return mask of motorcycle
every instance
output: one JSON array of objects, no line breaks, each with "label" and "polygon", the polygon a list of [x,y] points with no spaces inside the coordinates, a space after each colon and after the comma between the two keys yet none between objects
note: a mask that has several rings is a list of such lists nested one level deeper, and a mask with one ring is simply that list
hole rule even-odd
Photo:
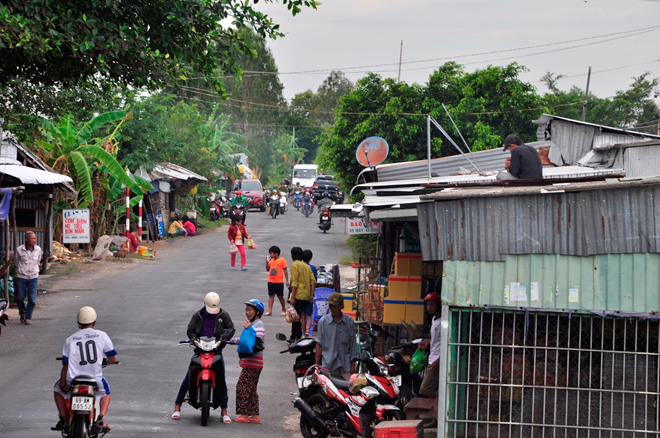
[{"label": "motorcycle", "polygon": [[[63,437],[76,438],[99,438],[104,436],[108,431],[103,431],[103,415],[96,416],[96,395],[98,391],[98,384],[95,377],[86,375],[78,375],[71,380],[70,387],[71,398],[65,400],[67,414],[66,418],[67,422],[61,429],[52,426],[51,430],[60,431]],[[103,368],[109,365],[107,359],[103,359]],[[113,365],[119,365],[121,362],[114,362]],[[62,357],[58,357],[57,360],[62,360]]]},{"label": "motorcycle", "polygon": [[276,218],[279,212],[280,208],[280,199],[278,195],[274,193],[270,196],[268,203],[269,203],[269,213],[273,220],[274,219]]},{"label": "motorcycle", "polygon": [[299,383],[300,396],[293,401],[294,406],[301,411],[300,426],[303,438],[324,438],[331,434],[338,436],[342,434],[353,436],[359,434],[366,438],[372,438],[374,426],[382,421],[401,420],[405,419],[405,414],[393,403],[398,394],[398,386],[395,379],[374,374],[364,373],[361,384],[356,385],[330,375],[328,371],[321,368],[317,365],[312,365]]},{"label": "motorcycle", "polygon": [[[221,373],[222,363],[223,360],[221,355],[216,353],[223,349],[227,342],[224,338],[218,340],[213,337],[203,337],[193,343],[188,340],[178,342],[181,346],[187,344],[192,347],[196,347],[200,350],[199,355],[195,355],[191,361],[188,377],[188,403],[196,409],[201,409],[201,425],[207,427],[210,410],[210,408],[217,409],[220,405],[224,395],[222,390],[216,390],[216,381],[222,379],[223,376],[216,377],[216,373]],[[234,332],[233,330],[225,331],[229,338]]]},{"label": "motorcycle", "polygon": [[232,206],[230,213],[230,219],[234,219],[238,220],[240,219],[243,224],[245,224],[246,216],[246,208],[245,206],[241,204],[236,204],[238,205]]},{"label": "motorcycle", "polygon": [[293,205],[296,210],[300,210],[300,209],[302,205],[302,194],[301,190],[295,190],[293,196]]},{"label": "motorcycle", "polygon": [[[365,374],[366,386],[359,390],[358,394],[349,394],[349,382],[330,375],[328,371],[315,365],[315,355],[316,341],[310,337],[305,337],[290,345],[280,353],[298,354],[293,365],[293,369],[299,391],[299,397],[292,402],[301,412],[300,426],[303,438],[324,438],[331,433],[337,436],[342,433],[352,436],[358,433],[369,438],[373,433],[373,426],[381,421],[405,419],[405,414],[398,408],[391,404],[397,397],[400,377],[387,377],[388,367],[380,359],[358,359],[363,364],[370,374]],[[287,339],[286,335],[278,333],[275,338],[283,341]]]},{"label": "motorcycle", "polygon": [[320,221],[318,225],[319,229],[321,229],[325,234],[331,227],[331,221],[330,214],[328,210],[327,210],[320,212]]},{"label": "motorcycle", "polygon": [[223,203],[222,205],[215,196],[209,199],[209,217],[211,221],[215,221],[225,216]]},{"label": "motorcycle", "polygon": [[310,217],[308,216],[313,213],[313,204],[312,197],[309,193],[305,193],[303,196],[301,211],[306,217]]},{"label": "motorcycle", "polygon": [[286,192],[280,192],[280,197],[279,214],[284,214],[288,209],[287,196]]},{"label": "motorcycle", "polygon": [[[0,324],[6,326],[6,322],[9,318],[8,317],[5,313],[7,308],[8,308],[8,304],[6,300],[2,299],[0,299]],[[0,336],[2,331],[2,327],[0,325]]]},{"label": "motorcycle", "polygon": [[424,375],[424,370],[414,374],[410,372],[410,361],[405,360],[401,353],[412,355],[423,338],[415,338],[410,342],[392,347],[391,351],[387,357],[387,362],[389,367],[390,375],[397,376],[401,376],[400,395],[397,405],[402,408],[418,394]]}]

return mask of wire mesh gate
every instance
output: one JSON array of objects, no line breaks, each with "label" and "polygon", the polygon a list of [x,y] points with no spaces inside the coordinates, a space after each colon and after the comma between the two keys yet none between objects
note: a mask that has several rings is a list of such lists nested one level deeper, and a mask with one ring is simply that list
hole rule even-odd
[{"label": "wire mesh gate", "polygon": [[605,318],[594,315],[472,309],[451,309],[448,343],[448,365],[445,396],[447,405],[446,429],[450,437],[658,437],[659,417],[659,321],[633,318]]}]

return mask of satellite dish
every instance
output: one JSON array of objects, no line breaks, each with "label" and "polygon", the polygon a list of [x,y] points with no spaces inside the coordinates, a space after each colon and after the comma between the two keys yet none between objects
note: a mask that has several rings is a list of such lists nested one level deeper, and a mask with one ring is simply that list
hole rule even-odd
[{"label": "satellite dish", "polygon": [[372,167],[380,164],[387,158],[389,151],[389,147],[387,142],[383,138],[374,136],[364,139],[359,145],[356,151],[356,159],[363,167]]}]

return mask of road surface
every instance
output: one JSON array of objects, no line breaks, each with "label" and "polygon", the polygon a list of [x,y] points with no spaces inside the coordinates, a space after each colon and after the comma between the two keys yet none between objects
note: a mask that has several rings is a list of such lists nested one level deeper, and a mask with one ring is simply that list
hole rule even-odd
[{"label": "road surface", "polygon": [[[186,328],[192,314],[203,306],[203,296],[210,291],[217,291],[221,297],[221,307],[229,312],[240,334],[246,300],[254,298],[267,302],[265,258],[270,245],[278,245],[290,265],[290,247],[297,246],[313,250],[313,264],[336,263],[339,258],[350,254],[345,248],[344,219],[335,219],[331,230],[325,235],[316,226],[318,214],[307,218],[293,210],[274,220],[256,211],[249,212],[246,222],[247,230],[257,244],[257,249],[247,251],[247,271],[229,270],[227,226],[190,238],[178,238],[158,253],[156,260],[137,263],[106,262],[67,276],[44,276],[38,285],[48,293],[39,295],[32,326],[20,325],[16,317],[9,321],[0,338],[0,437],[55,437],[60,434],[49,430],[58,420],[51,391],[61,366],[54,358],[61,355],[63,340],[77,330],[76,313],[80,307],[91,304],[98,312],[97,328],[106,331],[114,342],[121,365],[105,368],[105,375],[111,387],[112,399],[107,419],[112,431],[107,437],[183,436],[216,437],[221,433],[231,436],[248,433],[253,437],[300,437],[297,411],[290,402],[296,387],[291,369],[295,356],[277,353],[287,345],[275,339],[275,332],[290,333],[290,327],[280,315],[277,300],[273,316],[264,317],[266,328],[265,366],[258,387],[263,424],[222,424],[219,409],[212,412],[208,427],[199,426],[200,412],[184,404],[181,421],[170,420],[175,395],[193,352],[190,348],[177,346],[178,341],[186,338]],[[230,398],[229,414],[234,417],[235,387],[240,371],[234,345],[224,349]]]}]

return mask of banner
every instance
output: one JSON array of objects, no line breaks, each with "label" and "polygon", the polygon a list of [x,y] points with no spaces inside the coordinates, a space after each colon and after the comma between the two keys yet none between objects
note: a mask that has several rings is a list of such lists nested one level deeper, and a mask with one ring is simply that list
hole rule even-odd
[{"label": "banner", "polygon": [[80,243],[90,243],[90,226],[89,222],[90,213],[89,209],[65,209],[63,212],[63,244]]},{"label": "banner", "polygon": [[363,219],[359,218],[346,218],[346,233],[350,235],[365,234],[380,234],[381,230],[381,223],[372,221],[366,224]]}]

